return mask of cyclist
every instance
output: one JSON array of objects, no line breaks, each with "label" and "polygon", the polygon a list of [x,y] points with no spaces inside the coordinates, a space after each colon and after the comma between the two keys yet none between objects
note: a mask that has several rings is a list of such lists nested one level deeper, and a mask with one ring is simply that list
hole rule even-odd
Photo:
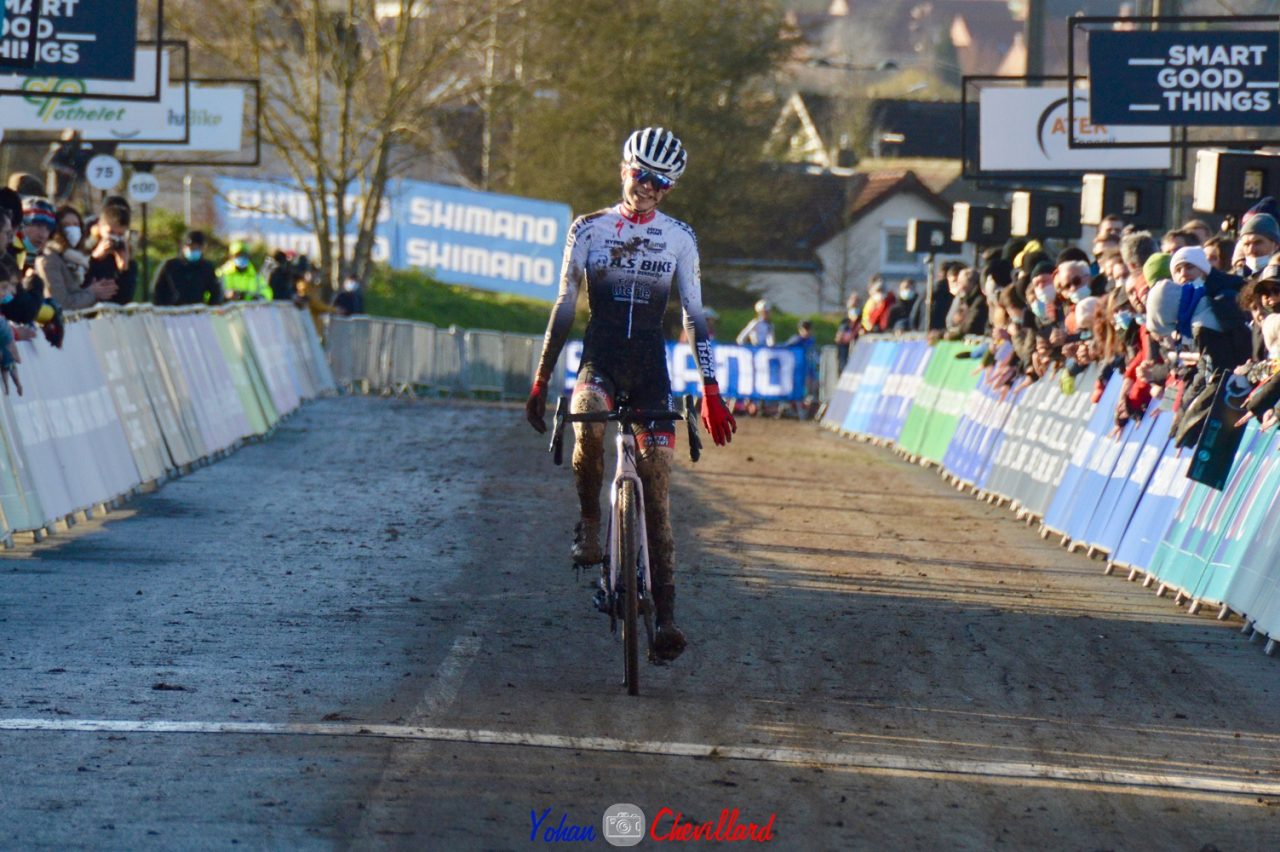
[{"label": "cyclist", "polygon": [[[567,238],[558,297],[551,314],[539,365],[526,407],[526,418],[537,431],[544,432],[548,381],[572,326],[579,288],[585,283],[590,311],[571,409],[573,413],[609,411],[617,394],[625,392],[635,409],[669,410],[672,403],[661,322],[673,284],[679,290],[685,328],[699,365],[703,390],[702,422],[717,445],[728,444],[737,425],[719,396],[714,360],[701,300],[699,258],[694,232],[688,225],[657,210],[685,169],[688,154],[675,134],[658,126],[632,132],[623,145],[621,169],[622,202],[574,221]],[[674,621],[674,543],[669,516],[668,489],[675,437],[675,424],[651,422],[634,429],[638,447],[637,469],[642,481],[656,614],[655,656],[663,661],[677,658],[687,642]],[[571,553],[576,564],[601,563],[599,496],[604,475],[603,424],[575,424],[573,467],[582,511]]]}]

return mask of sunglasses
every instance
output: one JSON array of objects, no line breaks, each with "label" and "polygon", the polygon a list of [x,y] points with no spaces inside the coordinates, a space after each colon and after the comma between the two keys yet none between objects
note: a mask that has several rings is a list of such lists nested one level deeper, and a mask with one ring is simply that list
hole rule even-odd
[{"label": "sunglasses", "polygon": [[662,191],[668,190],[674,186],[675,181],[665,176],[644,168],[632,167],[629,171],[631,178],[638,183],[649,183],[655,190]]}]

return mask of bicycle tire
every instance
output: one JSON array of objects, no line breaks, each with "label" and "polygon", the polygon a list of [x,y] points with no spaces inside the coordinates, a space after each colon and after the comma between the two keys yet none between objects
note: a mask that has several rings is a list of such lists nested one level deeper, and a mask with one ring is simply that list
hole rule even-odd
[{"label": "bicycle tire", "polygon": [[636,567],[638,562],[637,523],[638,502],[635,483],[631,481],[624,481],[621,486],[618,513],[620,553],[620,564],[619,581],[623,583],[625,596],[623,626],[624,678],[628,694],[639,695],[639,623],[637,578]]}]

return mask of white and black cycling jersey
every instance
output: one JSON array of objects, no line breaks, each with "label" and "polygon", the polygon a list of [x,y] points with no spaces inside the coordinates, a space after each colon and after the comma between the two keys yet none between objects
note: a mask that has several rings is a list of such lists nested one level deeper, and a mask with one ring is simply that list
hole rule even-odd
[{"label": "white and black cycling jersey", "polygon": [[640,217],[627,215],[621,204],[576,219],[568,232],[558,296],[547,329],[538,376],[548,378],[572,327],[579,289],[586,283],[590,315],[584,343],[587,350],[615,346],[623,350],[663,343],[662,320],[673,285],[679,292],[686,331],[693,345],[704,381],[715,382],[714,362],[701,299],[699,256],[694,232],[687,224],[657,211]]}]

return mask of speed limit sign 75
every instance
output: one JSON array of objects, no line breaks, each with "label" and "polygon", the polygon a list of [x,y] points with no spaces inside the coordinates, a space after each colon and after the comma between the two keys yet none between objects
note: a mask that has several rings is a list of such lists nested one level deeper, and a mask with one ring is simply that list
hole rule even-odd
[{"label": "speed limit sign 75", "polygon": [[86,177],[88,182],[93,188],[104,191],[113,189],[120,184],[123,177],[123,167],[117,159],[109,155],[99,154],[90,160],[86,168]]}]

